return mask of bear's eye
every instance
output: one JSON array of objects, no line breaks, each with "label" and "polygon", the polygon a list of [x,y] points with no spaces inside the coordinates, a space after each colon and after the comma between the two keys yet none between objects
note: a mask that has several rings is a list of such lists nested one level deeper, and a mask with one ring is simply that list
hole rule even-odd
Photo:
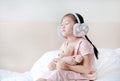
[{"label": "bear's eye", "polygon": [[57,55],[60,56],[60,54]]}]

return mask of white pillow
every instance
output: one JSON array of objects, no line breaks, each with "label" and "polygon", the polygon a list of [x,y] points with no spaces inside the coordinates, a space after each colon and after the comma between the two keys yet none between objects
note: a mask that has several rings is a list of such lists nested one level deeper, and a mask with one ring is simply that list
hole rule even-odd
[{"label": "white pillow", "polygon": [[96,65],[98,73],[98,80],[96,81],[120,81],[120,77],[119,79],[120,75],[120,48],[118,49],[105,49],[101,48],[100,50],[99,48],[99,59],[95,61],[96,63]]},{"label": "white pillow", "polygon": [[40,59],[37,60],[34,64],[30,71],[31,74],[34,79],[35,80],[41,76],[51,70],[48,69],[48,63],[54,58],[58,56],[58,52],[60,51],[56,50],[52,50],[54,51],[50,51],[43,54],[40,58]]}]

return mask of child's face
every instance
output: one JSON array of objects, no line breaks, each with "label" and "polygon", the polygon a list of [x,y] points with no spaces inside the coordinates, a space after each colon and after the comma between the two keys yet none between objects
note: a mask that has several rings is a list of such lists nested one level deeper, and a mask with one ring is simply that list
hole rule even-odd
[{"label": "child's face", "polygon": [[73,34],[73,27],[75,23],[74,22],[71,17],[67,16],[65,16],[62,21],[61,26],[61,32],[63,35],[64,36],[69,37],[67,36],[72,36]]}]

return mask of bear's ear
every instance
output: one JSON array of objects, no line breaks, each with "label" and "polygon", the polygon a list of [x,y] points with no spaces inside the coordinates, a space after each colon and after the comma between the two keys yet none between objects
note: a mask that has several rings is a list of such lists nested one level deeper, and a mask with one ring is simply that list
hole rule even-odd
[{"label": "bear's ear", "polygon": [[75,60],[77,63],[81,63],[83,59],[81,55],[77,55],[75,58]]}]

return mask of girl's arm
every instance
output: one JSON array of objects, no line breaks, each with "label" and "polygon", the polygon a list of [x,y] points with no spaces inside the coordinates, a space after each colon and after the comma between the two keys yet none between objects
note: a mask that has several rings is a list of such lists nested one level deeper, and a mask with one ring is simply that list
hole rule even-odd
[{"label": "girl's arm", "polygon": [[91,63],[92,57],[91,59],[92,55],[93,54],[88,54],[84,56],[83,57],[83,64],[81,65],[77,65],[71,66],[73,65],[67,65],[68,68],[72,71],[74,71],[80,73],[89,73],[91,69],[92,65]]}]

